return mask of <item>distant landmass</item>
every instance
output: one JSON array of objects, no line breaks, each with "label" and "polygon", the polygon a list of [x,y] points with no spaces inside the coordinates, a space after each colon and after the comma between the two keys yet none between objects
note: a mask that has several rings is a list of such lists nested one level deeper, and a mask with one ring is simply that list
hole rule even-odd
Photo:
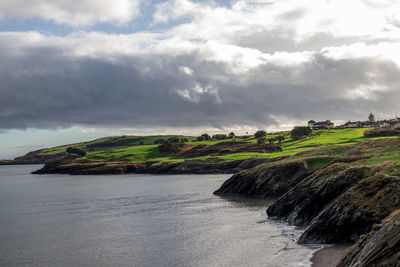
[{"label": "distant landmass", "polygon": [[[306,244],[325,243],[351,243],[355,244],[342,260],[340,266],[395,266],[399,261],[400,236],[398,227],[400,202],[400,131],[396,128],[332,128],[313,130],[309,127],[298,127],[290,131],[269,134],[262,130],[251,136],[219,135],[210,136],[206,134],[199,137],[187,136],[125,136],[101,138],[93,141],[67,145],[34,151],[10,161],[3,161],[2,164],[26,164],[39,163],[47,165],[33,173],[39,174],[62,173],[78,175],[89,174],[159,173],[168,174],[184,174],[230,173],[235,174],[214,193],[221,196],[240,196],[262,198],[278,198],[266,211],[270,218],[284,219],[290,224],[307,228],[297,242]],[[362,265],[353,265],[360,261]]]}]

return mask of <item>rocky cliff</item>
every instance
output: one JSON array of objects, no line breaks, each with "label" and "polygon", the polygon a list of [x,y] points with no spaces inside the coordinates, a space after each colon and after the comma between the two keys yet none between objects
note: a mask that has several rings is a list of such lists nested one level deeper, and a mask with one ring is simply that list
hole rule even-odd
[{"label": "rocky cliff", "polygon": [[221,186],[214,194],[221,195],[238,195],[261,198],[280,197],[267,209],[267,213],[270,218],[286,219],[292,225],[308,227],[298,240],[299,243],[325,243],[356,242],[361,236],[370,232],[374,225],[379,223],[392,212],[400,209],[400,166],[392,162],[379,163],[378,158],[400,147],[400,139],[389,139],[363,142],[345,147],[335,147],[313,150],[289,157],[264,164],[257,167],[234,175]]},{"label": "rocky cliff", "polygon": [[230,161],[216,161],[212,160],[204,161],[188,160],[188,161],[172,163],[168,162],[163,163],[151,162],[137,163],[125,161],[121,162],[115,162],[96,160],[83,159],[78,157],[68,156],[64,158],[47,164],[42,168],[32,173],[35,174],[48,174],[57,173],[77,175],[100,174],[116,174],[139,173],[162,174],[195,174],[234,173],[242,171],[270,161],[270,159],[264,159],[260,158],[240,160]]},{"label": "rocky cliff", "polygon": [[361,237],[359,241],[354,245],[343,259],[339,262],[338,267],[353,267],[376,266],[374,267],[392,266],[396,267],[400,266],[400,211],[396,211],[386,218],[381,224],[375,225],[373,231],[366,235]]},{"label": "rocky cliff", "polygon": [[[257,167],[250,170],[244,171],[236,174],[226,181],[223,184],[214,194],[219,195],[238,195],[262,198],[275,197],[280,196],[285,193],[287,189],[294,186],[309,174],[304,162],[300,161],[297,161],[284,164],[275,164],[271,163],[266,166]],[[285,180],[281,178],[285,176]]]}]

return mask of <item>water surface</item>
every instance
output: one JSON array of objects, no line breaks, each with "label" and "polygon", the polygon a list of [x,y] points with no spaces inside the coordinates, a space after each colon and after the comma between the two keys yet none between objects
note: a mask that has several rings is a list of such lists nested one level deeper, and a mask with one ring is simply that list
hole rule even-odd
[{"label": "water surface", "polygon": [[270,203],[240,199],[228,200],[211,195],[229,176],[225,175],[124,175],[116,176],[108,175],[86,176],[50,175],[31,175],[30,172],[40,166],[0,166],[0,265],[53,266],[310,266],[309,259],[314,250],[304,246],[297,245],[294,241],[299,232],[282,223],[266,220],[265,207]]}]

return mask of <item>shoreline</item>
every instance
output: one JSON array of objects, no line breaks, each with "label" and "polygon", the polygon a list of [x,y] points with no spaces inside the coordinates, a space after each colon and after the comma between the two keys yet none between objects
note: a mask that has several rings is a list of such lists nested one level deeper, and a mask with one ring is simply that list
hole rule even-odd
[{"label": "shoreline", "polygon": [[311,260],[311,267],[335,267],[340,261],[347,251],[352,245],[350,244],[336,244],[336,245],[328,247],[324,247],[314,252],[310,260]]}]

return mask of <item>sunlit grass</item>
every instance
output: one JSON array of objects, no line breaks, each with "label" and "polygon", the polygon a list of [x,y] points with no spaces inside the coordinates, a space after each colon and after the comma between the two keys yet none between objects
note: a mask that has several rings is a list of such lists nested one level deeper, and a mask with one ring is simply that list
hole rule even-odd
[{"label": "sunlit grass", "polygon": [[[365,138],[362,133],[369,129],[363,128],[355,128],[351,129],[336,129],[322,130],[320,136],[302,141],[290,139],[290,132],[280,132],[286,138],[281,144],[275,143],[282,147],[283,152],[265,153],[258,153],[254,152],[242,153],[236,153],[224,155],[213,155],[191,158],[185,158],[159,154],[158,145],[153,145],[154,141],[158,139],[167,139],[174,136],[151,136],[141,137],[137,136],[111,137],[102,138],[89,142],[75,144],[73,146],[88,150],[86,146],[107,142],[113,142],[125,138],[138,138],[138,140],[123,146],[114,147],[96,147],[89,150],[86,158],[93,159],[98,159],[114,161],[123,161],[146,162],[152,161],[167,162],[177,162],[190,159],[197,160],[205,160],[211,157],[226,160],[238,160],[257,157],[262,158],[282,157],[292,155],[318,147],[337,146],[330,151],[334,154],[341,154],[343,150],[341,146],[352,144],[362,141],[381,138]],[[396,151],[387,151],[385,156],[371,160],[371,164],[383,162],[390,160],[400,164],[400,152]],[[194,142],[195,137],[178,136],[188,138],[188,145],[197,145],[201,144],[212,145],[221,142],[217,140]],[[67,145],[58,147],[46,149],[42,152],[45,154],[52,154],[65,152],[66,148],[71,145]],[[257,140],[253,137],[242,139],[237,137],[234,141],[256,142]],[[278,135],[269,135],[265,138],[272,138]],[[227,142],[232,140],[223,140]]]}]

